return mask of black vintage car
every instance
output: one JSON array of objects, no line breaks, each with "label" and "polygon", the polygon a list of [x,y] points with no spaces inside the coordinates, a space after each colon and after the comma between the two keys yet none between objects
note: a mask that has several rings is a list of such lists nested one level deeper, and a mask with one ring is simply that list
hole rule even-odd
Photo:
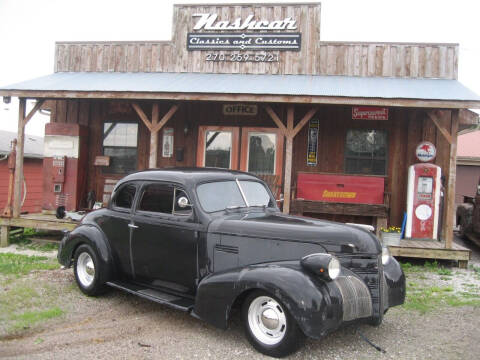
[{"label": "black vintage car", "polygon": [[379,325],[387,308],[404,303],[405,294],[405,277],[397,261],[382,250],[379,240],[371,233],[356,227],[332,222],[285,215],[279,211],[272,193],[263,181],[253,175],[242,172],[203,168],[190,169],[149,170],[128,175],[115,186],[109,206],[86,215],[79,226],[63,238],[58,255],[59,262],[68,267],[72,265],[78,286],[86,295],[97,295],[110,286],[189,313],[218,327],[226,328],[233,308],[240,308],[248,340],[259,352],[280,358],[296,350],[305,336],[319,339],[344,324],[359,320]]}]

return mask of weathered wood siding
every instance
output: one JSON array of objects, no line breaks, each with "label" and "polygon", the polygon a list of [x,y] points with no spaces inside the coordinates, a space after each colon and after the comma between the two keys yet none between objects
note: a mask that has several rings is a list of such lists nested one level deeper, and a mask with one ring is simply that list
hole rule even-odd
[{"label": "weathered wood siding", "polygon": [[[449,145],[424,110],[408,108],[389,108],[389,121],[351,120],[351,106],[320,106],[314,117],[320,120],[318,147],[318,166],[306,166],[308,125],[303,128],[294,139],[293,152],[292,184],[296,184],[297,172],[323,172],[335,174],[344,174],[344,153],[347,130],[357,128],[386,130],[388,135],[388,154],[386,179],[387,190],[391,195],[391,204],[389,220],[392,225],[400,226],[406,206],[407,172],[408,167],[417,162],[415,155],[415,148],[421,140],[428,140],[437,146],[436,164],[440,166],[448,182]],[[119,101],[85,100],[60,100],[53,102],[51,122],[77,123],[89,126],[89,154],[87,174],[88,183],[87,191],[95,190],[98,202],[102,200],[106,179],[119,179],[124,175],[111,175],[103,173],[100,167],[93,165],[95,156],[102,155],[102,144],[103,122],[114,119],[119,120],[137,121],[139,125],[138,152],[138,170],[147,168],[150,141],[148,129],[133,110],[129,102]],[[224,116],[222,110],[223,103],[213,102],[190,102],[182,104],[179,109],[165,127],[174,129],[174,155],[169,158],[162,157],[162,129],[159,134],[157,167],[184,166],[196,166],[198,131],[199,125],[251,127],[277,127],[266,112],[263,104],[258,103],[258,116]],[[295,125],[311,109],[311,105],[296,105],[295,110]],[[286,124],[287,104],[270,104],[278,116]],[[439,121],[448,129],[452,128],[452,111],[441,111]],[[160,102],[160,116],[164,115],[170,107],[170,102]],[[140,104],[147,115],[151,113],[152,103],[146,101]],[[183,161],[176,161],[176,150],[183,147],[184,153]],[[357,217],[354,221],[367,221],[368,218]],[[330,217],[337,220],[345,220],[340,218]]]},{"label": "weathered wood siding", "polygon": [[[320,4],[275,4],[239,5],[220,6],[174,5],[172,41],[121,42],[57,42],[55,52],[55,72],[195,72],[218,73],[295,74],[403,77],[408,78],[435,78],[456,79],[458,66],[458,44],[360,43],[334,42],[320,42]],[[217,13],[222,20],[233,20],[239,17],[245,19],[249,14],[253,14],[255,19],[274,20],[292,16],[297,22],[298,29],[285,31],[301,32],[302,40],[301,51],[268,51],[279,56],[279,62],[220,62],[206,61],[206,53],[213,51],[186,51],[187,33],[192,31],[196,20],[191,16],[196,13]],[[239,51],[214,51],[226,55]]]}]

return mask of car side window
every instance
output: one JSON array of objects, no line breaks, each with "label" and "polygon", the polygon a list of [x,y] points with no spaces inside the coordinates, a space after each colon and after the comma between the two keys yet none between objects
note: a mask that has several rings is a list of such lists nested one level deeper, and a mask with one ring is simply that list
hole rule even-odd
[{"label": "car side window", "polygon": [[166,184],[161,184],[153,183],[145,186],[143,192],[138,210],[142,211],[162,213],[168,214],[172,214],[173,205],[174,197],[174,187]]},{"label": "car side window", "polygon": [[127,209],[131,209],[134,199],[136,191],[136,186],[133,184],[126,184],[120,188],[113,200],[113,207]]}]

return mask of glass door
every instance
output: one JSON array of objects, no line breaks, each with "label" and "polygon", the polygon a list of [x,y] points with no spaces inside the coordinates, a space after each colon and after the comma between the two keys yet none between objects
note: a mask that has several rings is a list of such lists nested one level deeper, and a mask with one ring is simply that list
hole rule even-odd
[{"label": "glass door", "polygon": [[199,138],[197,156],[197,166],[222,168],[235,170],[238,169],[238,150],[239,128],[235,127],[199,126]]},{"label": "glass door", "polygon": [[281,191],[281,184],[283,160],[283,153],[284,137],[278,128],[242,128],[242,137],[241,150],[240,169],[254,174],[263,179],[270,187],[277,198]]}]

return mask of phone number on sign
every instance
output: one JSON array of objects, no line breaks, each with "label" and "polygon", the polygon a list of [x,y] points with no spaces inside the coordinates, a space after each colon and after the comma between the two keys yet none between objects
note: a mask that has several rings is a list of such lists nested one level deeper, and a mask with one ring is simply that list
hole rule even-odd
[{"label": "phone number on sign", "polygon": [[227,62],[278,62],[279,58],[278,54],[266,53],[256,53],[252,54],[244,53],[246,54],[234,53],[230,54],[216,53],[206,53],[206,61]]}]

